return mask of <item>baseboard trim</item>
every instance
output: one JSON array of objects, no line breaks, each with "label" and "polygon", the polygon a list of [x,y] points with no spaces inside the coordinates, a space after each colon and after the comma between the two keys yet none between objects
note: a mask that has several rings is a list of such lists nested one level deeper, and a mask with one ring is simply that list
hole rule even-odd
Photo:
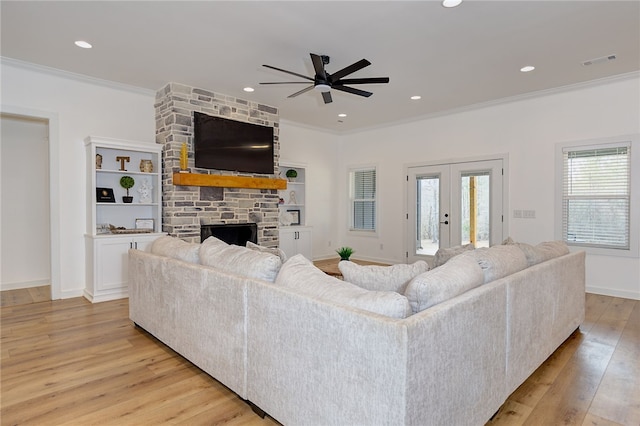
[{"label": "baseboard trim", "polygon": [[28,288],[38,287],[51,284],[51,279],[46,279],[44,280],[38,280],[26,282],[6,283],[0,284],[0,289],[1,291],[21,289]]},{"label": "baseboard trim", "polygon": [[586,292],[596,294],[608,296],[617,297],[636,300],[640,300],[640,291],[636,292],[632,291],[612,289],[608,288],[597,287],[591,286],[586,286]]}]

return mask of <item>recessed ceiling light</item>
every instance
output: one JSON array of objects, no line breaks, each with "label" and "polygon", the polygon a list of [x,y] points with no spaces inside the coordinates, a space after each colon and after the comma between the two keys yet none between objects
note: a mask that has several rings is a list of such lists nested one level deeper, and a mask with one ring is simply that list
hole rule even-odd
[{"label": "recessed ceiling light", "polygon": [[421,96],[417,95],[413,95],[415,96],[411,96],[410,99],[413,100],[417,100],[421,99]]},{"label": "recessed ceiling light", "polygon": [[340,113],[339,115],[338,113],[338,117],[345,117],[348,115],[344,113]]},{"label": "recessed ceiling light", "polygon": [[254,92],[255,89],[251,87],[245,87],[242,89],[246,92]]},{"label": "recessed ceiling light", "polygon": [[521,72],[525,72],[524,73],[533,71],[536,68],[533,66],[525,66],[520,69]]},{"label": "recessed ceiling light", "polygon": [[462,0],[443,0],[442,5],[443,6],[447,8],[452,8],[457,6],[461,4],[462,2]]},{"label": "recessed ceiling light", "polygon": [[75,41],[75,45],[82,48],[88,49],[92,48],[92,45],[86,41],[78,40],[79,41]]}]

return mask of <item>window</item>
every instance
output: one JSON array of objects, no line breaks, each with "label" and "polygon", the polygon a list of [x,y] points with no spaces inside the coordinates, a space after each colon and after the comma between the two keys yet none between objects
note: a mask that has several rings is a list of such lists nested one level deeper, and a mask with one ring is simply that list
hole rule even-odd
[{"label": "window", "polygon": [[631,206],[631,142],[595,146],[563,147],[562,153],[562,239],[570,245],[599,248],[625,250],[630,250]]},{"label": "window", "polygon": [[376,168],[364,168],[362,169],[355,169],[350,172],[350,201],[351,211],[350,230],[372,231],[376,231]]}]

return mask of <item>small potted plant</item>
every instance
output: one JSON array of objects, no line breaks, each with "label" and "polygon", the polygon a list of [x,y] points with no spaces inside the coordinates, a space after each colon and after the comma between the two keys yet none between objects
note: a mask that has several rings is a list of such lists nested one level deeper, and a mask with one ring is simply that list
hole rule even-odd
[{"label": "small potted plant", "polygon": [[348,261],[350,257],[354,252],[353,248],[348,247],[344,246],[346,247],[342,247],[335,251],[340,255],[340,260],[346,260]]},{"label": "small potted plant", "polygon": [[298,175],[297,171],[294,169],[290,169],[288,171],[287,169],[285,176],[290,180],[288,181],[293,181]]},{"label": "small potted plant", "polygon": [[126,189],[127,195],[123,197],[123,202],[126,203],[132,203],[133,199],[133,196],[129,196],[129,189],[133,187],[135,183],[134,179],[132,177],[128,176],[122,176],[120,180],[120,185],[124,188]]}]

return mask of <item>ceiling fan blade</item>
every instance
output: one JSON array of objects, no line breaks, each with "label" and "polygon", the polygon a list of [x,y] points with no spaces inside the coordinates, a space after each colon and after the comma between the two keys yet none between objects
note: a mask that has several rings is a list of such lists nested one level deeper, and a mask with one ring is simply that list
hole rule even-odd
[{"label": "ceiling fan blade", "polygon": [[288,96],[288,98],[292,98],[304,93],[313,89],[315,85],[311,85],[303,89]]},{"label": "ceiling fan blade", "polygon": [[304,82],[300,81],[295,81],[297,82],[261,82],[258,84],[265,85],[286,84],[309,84],[309,82],[305,81]]},{"label": "ceiling fan blade", "polygon": [[335,85],[331,87],[333,89],[357,95],[367,97],[369,97],[374,93],[366,91],[354,88],[348,86],[336,85]]},{"label": "ceiling fan blade", "polygon": [[325,104],[331,103],[332,101],[332,97],[330,93],[330,92],[326,91],[328,92],[322,92],[322,96]]},{"label": "ceiling fan blade", "polygon": [[366,78],[346,79],[342,79],[334,82],[333,85],[356,84],[370,84],[385,83],[389,83],[389,77],[373,77],[371,78]]},{"label": "ceiling fan blade", "polygon": [[316,54],[311,53],[310,55],[314,67],[315,73],[316,75],[321,77],[322,79],[326,80],[326,73],[324,68],[324,64],[321,56]]},{"label": "ceiling fan blade", "polygon": [[282,69],[268,65],[265,65],[263,64],[264,67],[272,69],[286,73],[293,75],[309,80],[314,81],[314,78],[313,78],[300,74],[290,71]]},{"label": "ceiling fan blade", "polygon": [[372,65],[367,59],[363,59],[359,61],[336,72],[331,75],[332,81],[336,81],[345,76],[355,72],[367,66]]}]

